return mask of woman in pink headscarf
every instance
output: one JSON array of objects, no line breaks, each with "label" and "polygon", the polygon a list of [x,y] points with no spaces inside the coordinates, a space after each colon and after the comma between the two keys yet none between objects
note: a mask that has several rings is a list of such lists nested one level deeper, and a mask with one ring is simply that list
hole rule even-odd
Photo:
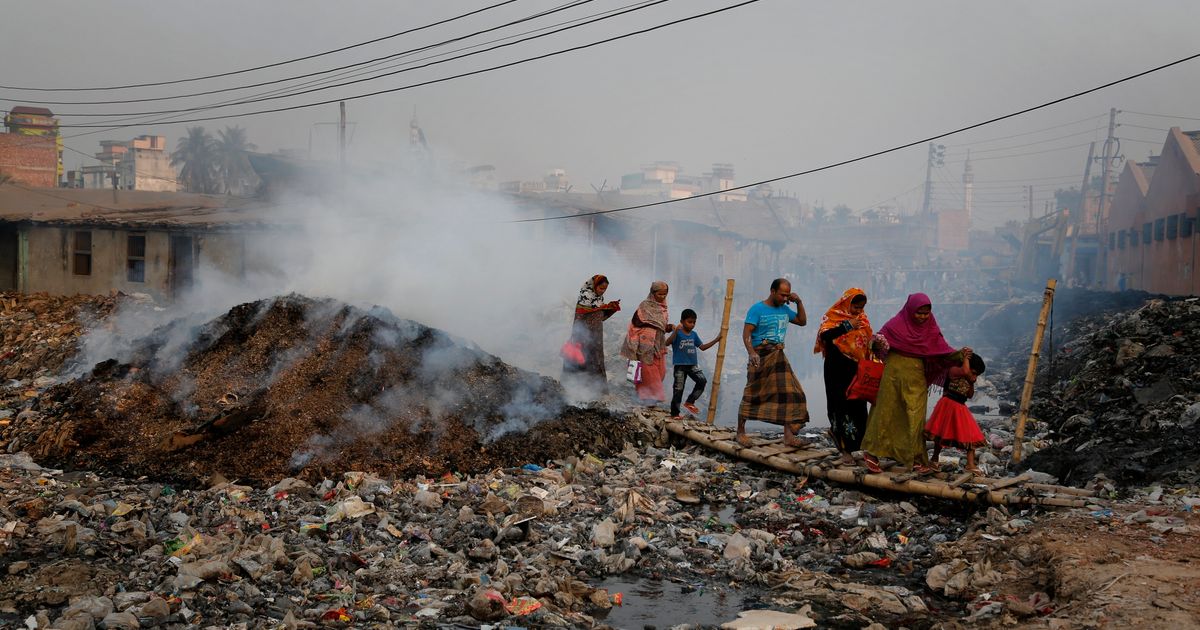
[{"label": "woman in pink headscarf", "polygon": [[883,326],[876,337],[878,350],[881,345],[887,349],[884,370],[876,403],[871,409],[862,445],[866,467],[872,472],[881,472],[877,457],[887,457],[918,472],[929,472],[923,432],[926,417],[929,385],[941,380],[952,361],[961,361],[963,355],[971,352],[970,348],[962,348],[961,354],[947,343],[932,313],[931,300],[923,292],[909,295],[904,308]]},{"label": "woman in pink headscarf", "polygon": [[651,284],[649,295],[641,303],[633,315],[621,349],[621,356],[632,361],[640,361],[642,378],[636,385],[636,397],[640,404],[652,407],[666,399],[663,384],[666,371],[666,335],[672,332],[674,327],[669,321],[667,299],[669,288],[666,282],[656,281]]}]

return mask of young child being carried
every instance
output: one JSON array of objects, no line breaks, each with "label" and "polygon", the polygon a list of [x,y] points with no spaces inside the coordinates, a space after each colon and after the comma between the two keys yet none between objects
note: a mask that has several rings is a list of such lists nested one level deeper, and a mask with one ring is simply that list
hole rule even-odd
[{"label": "young child being carried", "polygon": [[944,386],[944,391],[925,427],[926,438],[933,440],[934,444],[931,462],[936,468],[942,447],[946,445],[961,448],[966,452],[966,471],[978,474],[982,471],[975,464],[975,449],[985,444],[984,436],[966,403],[975,394],[975,381],[986,369],[985,363],[979,355],[967,351],[963,353],[963,365],[950,368]]},{"label": "young child being carried", "polygon": [[666,341],[672,347],[673,377],[673,393],[670,412],[673,418],[679,418],[681,402],[688,377],[694,382],[694,388],[682,406],[695,416],[701,412],[695,403],[703,393],[707,383],[706,377],[698,364],[698,351],[705,351],[720,340],[720,335],[706,343],[702,343],[700,337],[694,331],[697,321],[697,313],[692,309],[682,310],[680,324],[667,336]]}]

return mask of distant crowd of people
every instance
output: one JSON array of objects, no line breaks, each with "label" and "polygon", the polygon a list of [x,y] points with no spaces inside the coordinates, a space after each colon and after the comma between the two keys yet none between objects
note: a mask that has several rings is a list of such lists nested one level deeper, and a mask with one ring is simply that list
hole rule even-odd
[{"label": "distant crowd of people", "polygon": [[[854,464],[856,452],[869,472],[882,472],[881,457],[920,473],[933,470],[945,445],[965,450],[967,471],[977,472],[973,450],[984,443],[983,433],[966,405],[986,364],[970,347],[953,348],[945,339],[932,310],[931,300],[923,293],[911,293],[901,310],[875,332],[866,313],[868,299],[865,290],[851,287],[827,310],[818,325],[812,352],[823,355],[829,434],[846,464]],[[638,404],[653,406],[666,401],[667,350],[671,350],[672,376],[671,417],[701,414],[696,404],[708,385],[698,355],[722,340],[720,334],[704,341],[695,329],[705,306],[716,320],[719,299],[698,287],[690,308],[683,309],[676,324],[669,315],[667,282],[656,281],[632,314],[620,348]],[[807,446],[799,431],[810,420],[806,395],[784,352],[789,326],[807,326],[806,306],[786,278],[773,280],[768,297],[753,304],[746,313],[741,338],[747,357],[747,380],[738,410],[737,441],[750,445],[745,423],[754,420],[782,426],[784,444],[799,449]],[[621,310],[620,300],[605,300],[610,280],[601,274],[588,279],[579,291],[571,334],[563,350],[563,383],[599,393],[608,391],[602,324]],[[931,385],[941,385],[944,394],[927,420],[928,397]],[[926,451],[926,438],[933,441],[932,459]],[[694,384],[685,397],[688,380]]]}]

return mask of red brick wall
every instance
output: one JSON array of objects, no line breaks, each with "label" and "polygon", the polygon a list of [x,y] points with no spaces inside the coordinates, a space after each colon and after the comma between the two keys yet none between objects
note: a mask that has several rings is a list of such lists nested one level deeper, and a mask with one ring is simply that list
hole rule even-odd
[{"label": "red brick wall", "polygon": [[11,176],[14,182],[33,187],[55,187],[57,183],[57,149],[54,137],[40,137],[6,133],[0,133],[0,173]]}]

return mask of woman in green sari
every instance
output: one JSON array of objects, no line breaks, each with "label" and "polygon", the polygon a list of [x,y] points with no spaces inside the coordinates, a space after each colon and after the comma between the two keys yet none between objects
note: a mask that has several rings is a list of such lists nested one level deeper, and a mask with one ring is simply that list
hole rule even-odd
[{"label": "woman in green sari", "polygon": [[904,308],[880,329],[877,341],[881,337],[888,351],[876,404],[871,409],[862,445],[866,467],[871,472],[882,472],[877,458],[887,457],[918,472],[930,472],[924,440],[923,430],[926,419],[929,385],[940,381],[956,356],[961,363],[961,352],[971,352],[967,347],[958,352],[946,342],[932,312],[930,299],[923,292],[909,295]]}]

